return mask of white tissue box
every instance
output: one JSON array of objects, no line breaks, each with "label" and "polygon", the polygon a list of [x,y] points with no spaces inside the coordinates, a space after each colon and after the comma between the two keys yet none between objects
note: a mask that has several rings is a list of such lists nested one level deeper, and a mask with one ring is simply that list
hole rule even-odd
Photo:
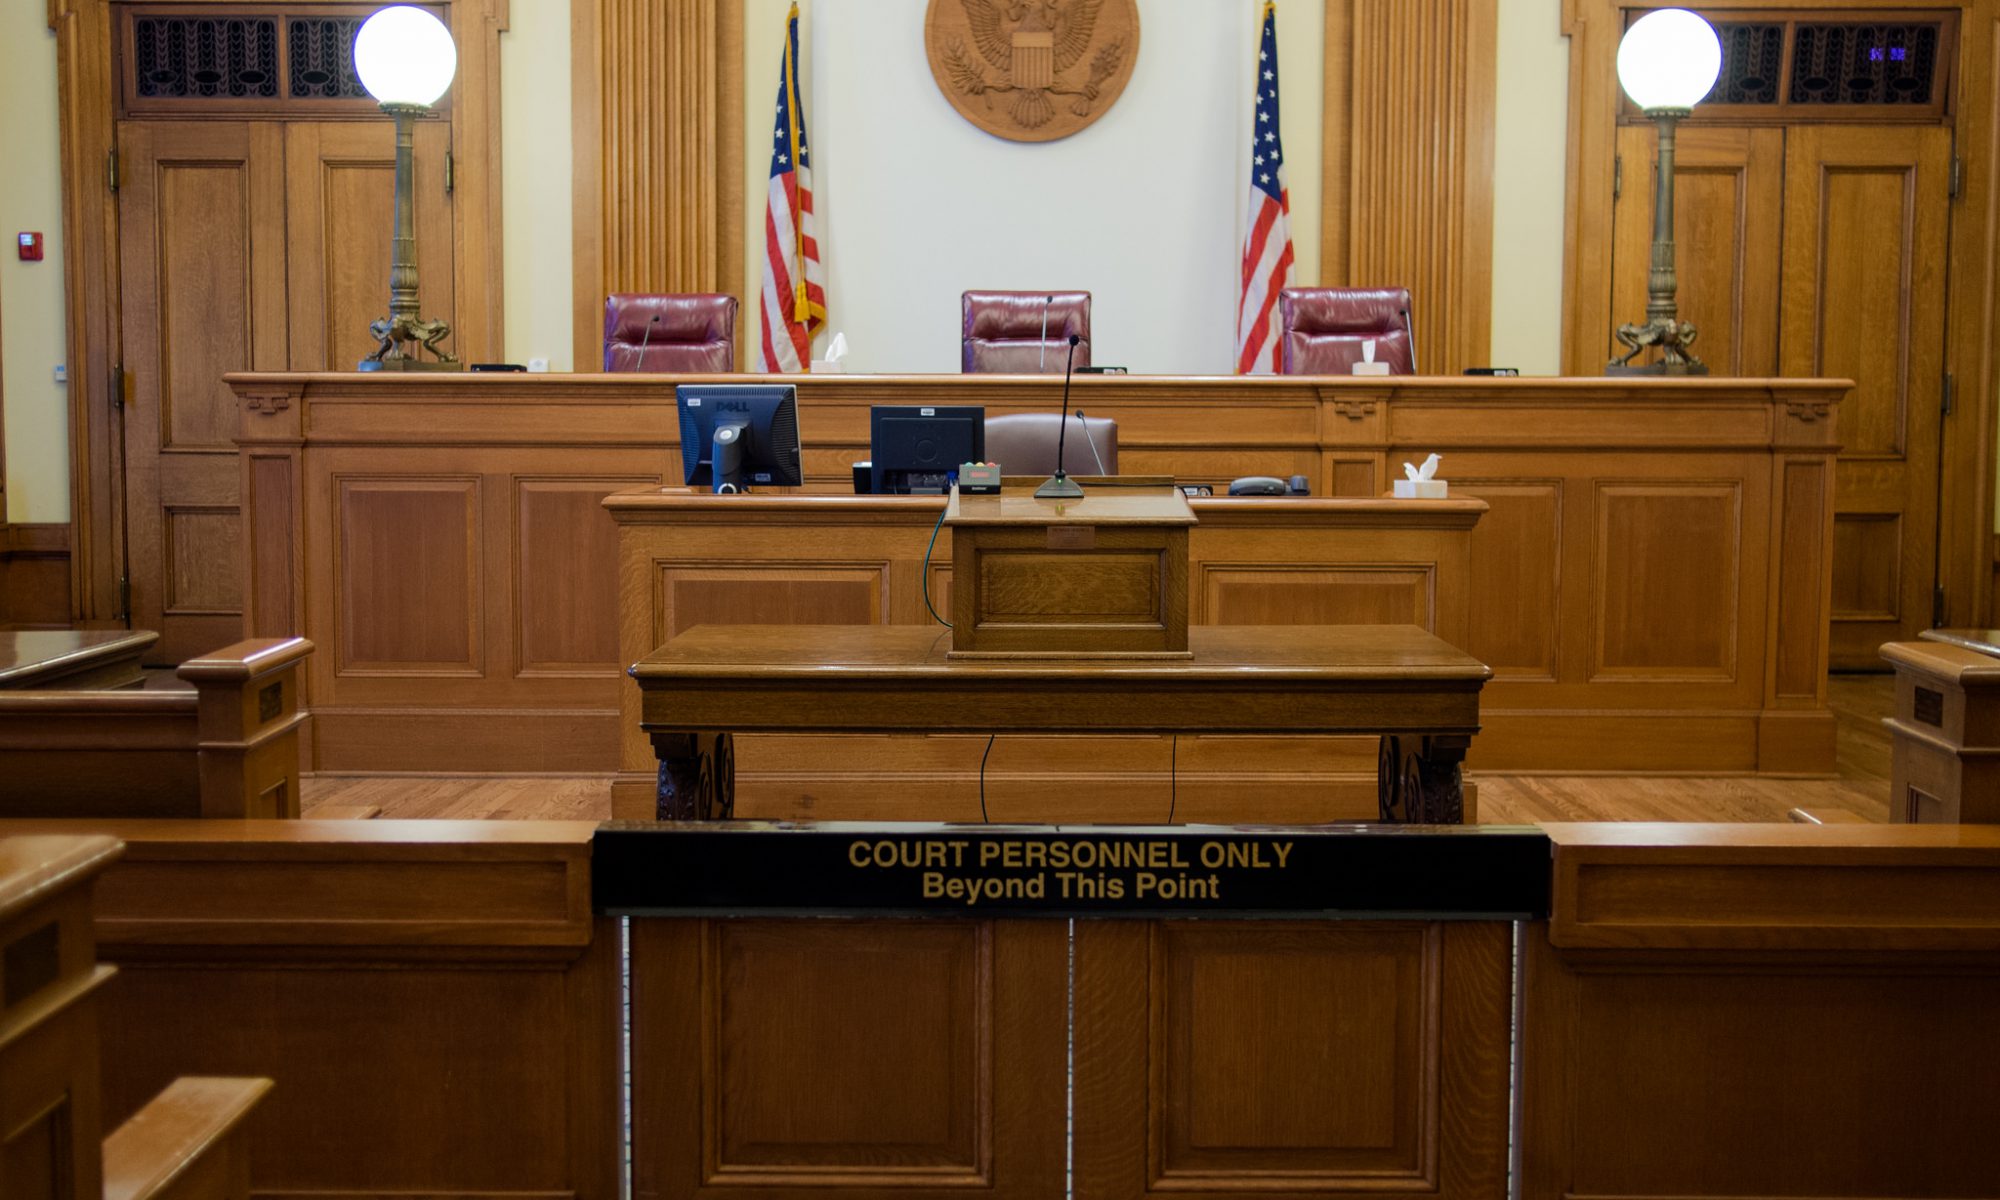
[{"label": "white tissue box", "polygon": [[1411,480],[1406,478],[1393,480],[1393,497],[1398,498],[1413,498],[1436,499],[1446,498],[1448,485],[1445,480]]},{"label": "white tissue box", "polygon": [[1385,376],[1390,374],[1390,367],[1389,363],[1381,361],[1370,362],[1366,361],[1352,363],[1351,374],[1358,375]]},{"label": "white tissue box", "polygon": [[844,363],[838,360],[812,360],[810,364],[810,373],[819,374],[833,374],[844,373]]}]

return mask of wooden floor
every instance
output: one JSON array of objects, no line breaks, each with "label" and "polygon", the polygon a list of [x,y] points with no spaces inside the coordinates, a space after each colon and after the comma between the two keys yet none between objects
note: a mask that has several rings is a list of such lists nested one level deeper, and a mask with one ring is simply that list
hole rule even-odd
[{"label": "wooden floor", "polygon": [[[1874,822],[1887,821],[1890,747],[1881,722],[1893,705],[1893,677],[1885,675],[1834,676],[1830,701],[1838,722],[1837,779],[1777,779],[1768,777],[1479,775],[1479,816],[1482,823],[1503,824],[1548,820],[1783,821],[1791,808],[1844,811]],[[320,806],[377,807],[382,818],[529,819],[608,819],[610,776],[319,776],[304,781],[301,798],[308,817]]]}]

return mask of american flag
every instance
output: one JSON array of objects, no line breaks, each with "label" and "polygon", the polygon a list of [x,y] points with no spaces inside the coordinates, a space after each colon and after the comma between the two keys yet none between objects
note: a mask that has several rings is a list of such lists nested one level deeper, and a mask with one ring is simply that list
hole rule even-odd
[{"label": "american flag", "polygon": [[799,8],[795,2],[790,11],[777,95],[766,220],[766,252],[762,280],[762,335],[758,359],[759,372],[799,372],[811,359],[811,341],[826,320],[824,281],[817,241],[805,120],[799,101],[797,69]]},{"label": "american flag", "polygon": [[1279,126],[1278,57],[1274,0],[1267,0],[1263,5],[1259,60],[1256,69],[1254,118],[1251,127],[1251,165],[1246,234],[1244,238],[1237,332],[1237,373],[1275,372],[1279,365],[1280,335],[1275,323],[1278,293],[1292,282],[1293,250],[1289,230],[1289,204]]}]

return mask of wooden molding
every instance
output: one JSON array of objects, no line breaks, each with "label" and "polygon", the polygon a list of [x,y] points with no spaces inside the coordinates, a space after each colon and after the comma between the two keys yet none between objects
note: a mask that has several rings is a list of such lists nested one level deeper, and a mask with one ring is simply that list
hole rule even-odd
[{"label": "wooden molding", "polygon": [[1327,286],[1407,286],[1411,290],[1422,374],[1454,374],[1487,361],[1490,340],[1496,6],[1479,0],[1416,0],[1392,5],[1326,0],[1321,283]]},{"label": "wooden molding", "polygon": [[574,316],[575,368],[590,371],[601,361],[603,300],[614,291],[741,293],[743,110],[743,15],[739,5],[722,0],[694,0],[669,6],[646,0],[576,0],[572,3]]},{"label": "wooden molding", "polygon": [[71,553],[71,526],[65,523],[0,523],[0,555],[65,555]]}]

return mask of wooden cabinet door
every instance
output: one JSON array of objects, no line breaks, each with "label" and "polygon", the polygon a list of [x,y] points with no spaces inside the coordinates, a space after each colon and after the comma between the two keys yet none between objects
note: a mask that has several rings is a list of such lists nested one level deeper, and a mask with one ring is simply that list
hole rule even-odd
[{"label": "wooden cabinet door", "polygon": [[[284,126],[290,279],[291,369],[303,371],[350,371],[376,347],[368,332],[369,323],[387,316],[394,207],[394,132],[387,117],[379,121],[289,122]],[[444,120],[421,120],[416,128],[414,173],[421,316],[453,321],[454,243],[451,198],[444,186],[450,127]],[[441,344],[450,352],[457,344],[456,332]]]},{"label": "wooden cabinet door", "polygon": [[1912,637],[1930,625],[1936,562],[1940,411],[1943,373],[1950,134],[1944,127],[1821,125],[1791,128],[1786,139],[1781,360],[1783,375],[1851,378],[1856,386],[1840,407],[1833,579],[1831,662],[1837,668],[1880,669],[1879,645]]},{"label": "wooden cabinet door", "polygon": [[118,126],[122,184],[119,192],[122,352],[127,377],[125,443],[132,625],[161,632],[150,661],[173,664],[241,638],[243,561],[234,396],[221,377],[235,369],[283,370],[287,363],[285,221],[282,140],[277,126],[253,122],[132,122]]},{"label": "wooden cabinet door", "polygon": [[[1693,323],[1699,333],[1693,349],[1715,375],[1766,376],[1775,374],[1778,360],[1779,232],[1783,183],[1785,134],[1783,129],[1688,126],[1678,130],[1674,182],[1677,297],[1681,317]],[[1643,321],[1650,259],[1655,190],[1656,131],[1652,125],[1634,125],[1617,131],[1623,184],[1614,208],[1613,314],[1619,323]],[[1609,358],[1625,352],[1613,336]]]}]

